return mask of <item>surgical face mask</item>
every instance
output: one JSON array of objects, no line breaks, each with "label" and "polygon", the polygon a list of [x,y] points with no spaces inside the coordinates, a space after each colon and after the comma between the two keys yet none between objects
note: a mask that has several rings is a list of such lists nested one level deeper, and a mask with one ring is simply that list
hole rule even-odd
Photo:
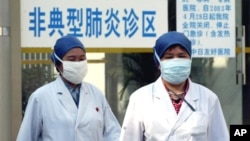
[{"label": "surgical face mask", "polygon": [[160,64],[161,74],[162,78],[166,81],[172,84],[177,85],[183,82],[189,77],[191,70],[191,59],[181,58],[175,58],[167,60],[165,60],[161,61],[156,53],[155,52],[156,57],[158,60]]},{"label": "surgical face mask", "polygon": [[65,61],[61,60],[54,52],[55,57],[61,62],[62,62],[63,66],[63,72],[61,72],[62,76],[69,81],[74,84],[80,84],[86,75],[88,70],[87,60],[77,62],[71,61]]}]

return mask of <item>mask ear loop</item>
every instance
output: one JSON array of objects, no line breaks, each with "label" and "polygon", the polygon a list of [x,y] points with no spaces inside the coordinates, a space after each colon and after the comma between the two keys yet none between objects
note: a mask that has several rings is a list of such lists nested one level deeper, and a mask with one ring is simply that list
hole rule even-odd
[{"label": "mask ear loop", "polygon": [[56,58],[57,59],[62,63],[64,62],[57,56],[55,52],[53,53]]},{"label": "mask ear loop", "polygon": [[155,53],[156,58],[160,64],[160,62],[161,62],[159,57],[155,49],[154,51],[154,55]]},{"label": "mask ear loop", "polygon": [[[61,73],[62,73],[60,69],[58,67],[54,58],[53,61],[57,70]],[[62,63],[64,62],[57,56],[55,52],[53,52],[54,57],[60,61]]]}]

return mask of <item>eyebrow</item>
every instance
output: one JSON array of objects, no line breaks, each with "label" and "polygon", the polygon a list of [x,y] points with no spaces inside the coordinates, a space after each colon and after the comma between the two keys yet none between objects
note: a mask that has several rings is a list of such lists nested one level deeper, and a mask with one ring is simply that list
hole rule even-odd
[{"label": "eyebrow", "polygon": [[[181,52],[179,53],[176,54],[188,55],[188,53],[186,52]],[[167,52],[163,55],[171,55],[175,53]]]}]

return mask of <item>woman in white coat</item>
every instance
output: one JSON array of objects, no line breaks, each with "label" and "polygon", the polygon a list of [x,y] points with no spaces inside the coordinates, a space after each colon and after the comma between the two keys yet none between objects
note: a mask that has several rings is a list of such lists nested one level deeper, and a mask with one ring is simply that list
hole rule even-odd
[{"label": "woman in white coat", "polygon": [[21,126],[17,137],[17,141],[118,141],[120,134],[120,125],[112,112],[110,107],[101,91],[92,84],[82,81],[87,72],[87,62],[84,45],[77,38],[69,35],[67,35],[58,39],[54,47],[54,51],[51,56],[51,58],[54,63],[59,74],[56,80],[41,87],[34,92],[32,94],[29,99]]},{"label": "woman in white coat", "polygon": [[229,141],[229,134],[220,103],[217,95],[207,88],[199,84],[192,82],[189,77],[191,69],[191,43],[185,35],[175,31],[171,31],[160,36],[156,41],[154,48],[154,54],[155,60],[161,72],[160,77],[153,83],[147,85],[137,90],[131,95],[123,123],[121,132],[120,141]]}]

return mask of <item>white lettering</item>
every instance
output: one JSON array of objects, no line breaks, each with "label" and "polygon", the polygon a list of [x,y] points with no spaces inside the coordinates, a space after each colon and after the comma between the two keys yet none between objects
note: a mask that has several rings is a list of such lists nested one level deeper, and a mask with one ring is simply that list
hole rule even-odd
[{"label": "white lettering", "polygon": [[234,135],[235,136],[242,136],[247,133],[247,130],[245,129],[236,129]]}]

